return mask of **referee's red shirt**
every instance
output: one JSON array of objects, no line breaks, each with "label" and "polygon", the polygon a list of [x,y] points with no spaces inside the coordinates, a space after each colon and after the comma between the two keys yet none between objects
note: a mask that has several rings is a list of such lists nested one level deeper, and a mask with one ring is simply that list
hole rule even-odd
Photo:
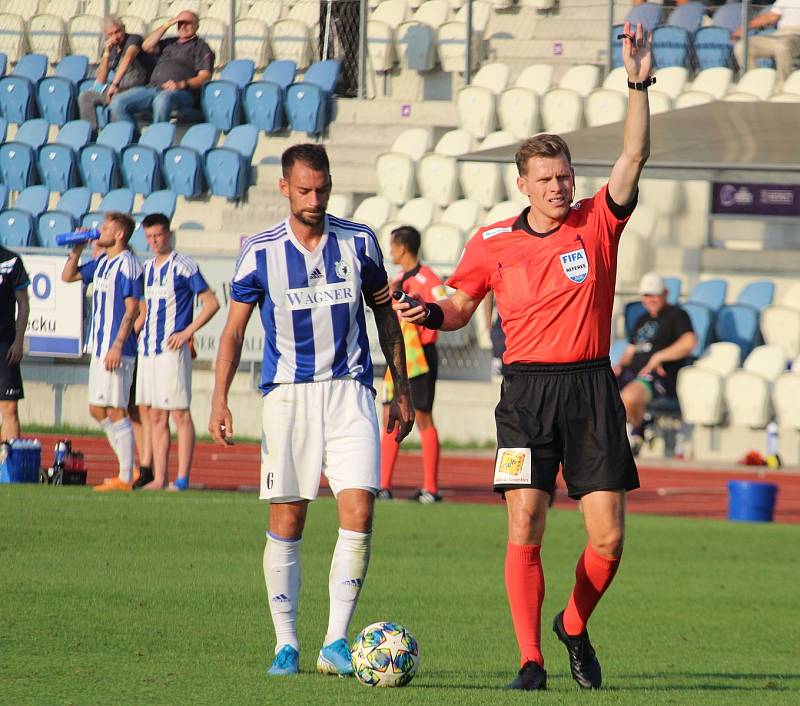
[{"label": "referee's red shirt", "polygon": [[[440,278],[426,265],[420,263],[410,271],[399,273],[391,282],[392,290],[401,290],[418,301],[435,302],[446,298],[446,291]],[[436,342],[438,335],[438,330],[425,328],[419,325],[418,330],[421,344],[425,345]]]},{"label": "referee's red shirt", "polygon": [[503,362],[564,363],[595,359],[609,355],[612,312],[619,238],[632,209],[624,209],[629,214],[621,219],[614,215],[607,202],[607,185],[594,196],[574,203],[561,226],[548,234],[534,234],[527,222],[528,208],[518,216],[481,228],[468,242],[454,273],[447,283],[472,297],[481,298],[491,289],[494,293],[506,340]]}]

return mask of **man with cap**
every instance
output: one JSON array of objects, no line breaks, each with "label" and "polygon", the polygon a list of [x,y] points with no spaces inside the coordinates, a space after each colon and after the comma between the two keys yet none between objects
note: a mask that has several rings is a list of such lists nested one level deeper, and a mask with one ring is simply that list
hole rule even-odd
[{"label": "man with cap", "polygon": [[636,454],[642,445],[647,405],[654,399],[676,396],[676,384],[678,371],[695,347],[697,340],[689,316],[681,307],[667,303],[667,291],[663,278],[656,272],[648,272],[641,279],[638,290],[645,310],[634,324],[628,345],[614,369],[617,376],[626,413],[632,448]]}]

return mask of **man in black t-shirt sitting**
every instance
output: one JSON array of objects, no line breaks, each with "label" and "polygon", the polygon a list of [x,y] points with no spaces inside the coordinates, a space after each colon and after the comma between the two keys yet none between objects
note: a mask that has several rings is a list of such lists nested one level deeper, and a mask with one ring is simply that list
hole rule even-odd
[{"label": "man in black t-shirt sitting", "polygon": [[641,443],[647,405],[655,399],[676,397],[677,373],[696,346],[697,340],[689,316],[682,308],[667,303],[667,291],[663,279],[657,272],[649,272],[642,277],[638,290],[645,311],[636,321],[626,349],[614,369],[617,376],[626,413],[633,448],[636,453]]}]

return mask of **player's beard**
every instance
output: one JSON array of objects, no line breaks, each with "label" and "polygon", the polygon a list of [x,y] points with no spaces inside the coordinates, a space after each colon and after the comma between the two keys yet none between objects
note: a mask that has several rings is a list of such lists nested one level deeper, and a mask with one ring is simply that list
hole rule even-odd
[{"label": "player's beard", "polygon": [[317,212],[305,211],[300,211],[294,214],[298,221],[308,226],[316,226],[324,221],[325,213],[325,209]]}]

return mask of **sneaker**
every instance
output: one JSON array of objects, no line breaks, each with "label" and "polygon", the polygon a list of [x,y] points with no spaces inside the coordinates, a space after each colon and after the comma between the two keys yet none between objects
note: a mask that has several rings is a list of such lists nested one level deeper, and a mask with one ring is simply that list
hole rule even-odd
[{"label": "sneaker", "polygon": [[147,466],[142,466],[140,467],[135,467],[134,471],[133,488],[136,489],[140,488],[154,480],[152,468]]},{"label": "sneaker", "polygon": [[439,493],[433,493],[420,488],[414,496],[413,499],[421,504],[432,504],[442,502],[443,498]]},{"label": "sneaker", "polygon": [[171,485],[170,489],[181,491],[189,490],[189,476],[182,478],[176,478],[174,482]]},{"label": "sneaker", "polygon": [[565,631],[563,624],[563,611],[555,616],[553,623],[553,630],[558,638],[566,647],[569,655],[572,678],[584,689],[600,689],[602,678],[600,665],[590,641],[587,629],[577,636],[569,636]]},{"label": "sneaker", "polygon": [[118,477],[109,479],[105,482],[94,487],[94,492],[110,492],[114,491],[129,492],[133,490],[133,485],[123,481]]},{"label": "sneaker", "polygon": [[323,647],[320,651],[317,663],[317,672],[324,674],[333,674],[342,677],[349,676],[353,674],[352,660],[350,651],[347,641],[343,638]]},{"label": "sneaker", "polygon": [[284,645],[277,653],[267,673],[269,676],[284,676],[299,674],[299,654],[297,650],[290,645]]},{"label": "sneaker", "polygon": [[545,670],[535,662],[529,660],[520,669],[516,678],[506,686],[507,689],[522,690],[546,690],[547,674]]},{"label": "sneaker", "polygon": [[382,488],[376,493],[376,498],[380,500],[393,500],[393,494],[391,490],[387,488]]}]

